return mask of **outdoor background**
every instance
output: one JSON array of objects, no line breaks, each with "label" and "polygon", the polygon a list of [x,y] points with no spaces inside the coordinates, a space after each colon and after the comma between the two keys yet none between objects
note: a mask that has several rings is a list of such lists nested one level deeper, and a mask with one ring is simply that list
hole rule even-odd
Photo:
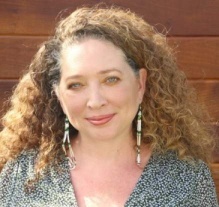
[{"label": "outdoor background", "polygon": [[[180,68],[185,72],[191,84],[197,89],[199,101],[206,105],[212,117],[212,124],[216,129],[217,138],[219,135],[219,0],[121,0],[105,0],[104,2],[110,5],[113,4],[130,9],[140,15],[148,22],[153,25],[161,32],[168,31],[168,41],[176,50],[176,54]],[[4,113],[3,102],[10,96],[13,89],[22,73],[28,66],[40,43],[47,39],[49,35],[52,35],[55,24],[60,18],[64,17],[76,8],[82,5],[93,5],[102,1],[94,0],[13,0],[0,0],[0,115]],[[214,163],[212,163],[212,170],[219,197],[219,148],[214,152]]]}]

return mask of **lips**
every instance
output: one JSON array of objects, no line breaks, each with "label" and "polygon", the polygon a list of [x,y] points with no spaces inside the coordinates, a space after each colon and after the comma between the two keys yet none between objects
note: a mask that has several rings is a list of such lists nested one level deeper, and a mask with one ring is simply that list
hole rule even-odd
[{"label": "lips", "polygon": [[105,115],[95,116],[87,118],[86,119],[87,121],[94,125],[103,125],[107,123],[113,118],[115,114],[109,114]]}]

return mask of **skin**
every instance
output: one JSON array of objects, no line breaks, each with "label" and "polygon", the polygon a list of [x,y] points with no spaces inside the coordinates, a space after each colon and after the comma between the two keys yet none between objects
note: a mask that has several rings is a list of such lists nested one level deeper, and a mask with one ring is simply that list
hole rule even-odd
[{"label": "skin", "polygon": [[[134,147],[136,143],[135,137],[132,133],[132,123],[144,96],[146,79],[147,74],[145,69],[141,68],[137,77],[126,61],[124,53],[118,48],[108,41],[93,39],[87,39],[80,42],[69,45],[62,50],[61,69],[61,76],[60,83],[55,89],[58,98],[64,111],[70,122],[79,132],[77,136],[72,143],[73,148],[77,162],[77,166],[75,170],[71,172],[71,178],[76,194],[77,199],[79,206],[106,206],[106,202],[110,206],[123,206],[126,200],[132,191],[136,183],[142,172],[142,168],[138,167],[135,162],[136,154]],[[146,156],[142,159],[143,166],[147,163],[150,153],[146,150],[141,153]],[[124,182],[121,182],[120,178],[124,178]],[[115,189],[119,190],[119,194]]]}]

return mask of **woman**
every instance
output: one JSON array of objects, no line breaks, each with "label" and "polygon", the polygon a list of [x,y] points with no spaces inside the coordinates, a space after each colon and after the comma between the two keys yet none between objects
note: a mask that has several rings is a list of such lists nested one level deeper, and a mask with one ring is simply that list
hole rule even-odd
[{"label": "woman", "polygon": [[0,179],[1,187],[0,192],[1,206],[137,206],[218,206],[214,185],[208,168],[205,163],[209,162],[213,147],[213,140],[206,126],[206,115],[195,103],[194,93],[187,85],[185,75],[177,69],[177,65],[170,49],[164,37],[158,33],[142,19],[129,11],[125,11],[117,8],[94,8],[80,8],[58,24],[54,37],[43,44],[33,60],[27,73],[20,81],[11,99],[11,108],[3,118],[3,129],[0,135],[1,144],[2,170]]}]

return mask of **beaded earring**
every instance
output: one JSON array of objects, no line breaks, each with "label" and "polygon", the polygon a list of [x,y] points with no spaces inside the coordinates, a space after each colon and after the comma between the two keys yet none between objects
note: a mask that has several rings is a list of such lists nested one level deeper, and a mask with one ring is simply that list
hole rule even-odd
[{"label": "beaded earring", "polygon": [[139,109],[137,117],[137,150],[136,148],[137,154],[137,160],[136,158],[137,165],[140,165],[141,163],[141,157],[140,153],[141,149],[140,151],[141,141],[141,127],[142,115],[141,106],[139,106]]},{"label": "beaded earring", "polygon": [[[66,156],[67,156],[69,163],[70,169],[74,169],[76,166],[76,161],[73,150],[71,146],[69,135],[69,121],[67,117],[65,119],[65,128],[63,140],[62,146],[63,150],[64,151]],[[69,156],[67,155],[66,146],[67,145],[68,145],[69,155]]]}]

